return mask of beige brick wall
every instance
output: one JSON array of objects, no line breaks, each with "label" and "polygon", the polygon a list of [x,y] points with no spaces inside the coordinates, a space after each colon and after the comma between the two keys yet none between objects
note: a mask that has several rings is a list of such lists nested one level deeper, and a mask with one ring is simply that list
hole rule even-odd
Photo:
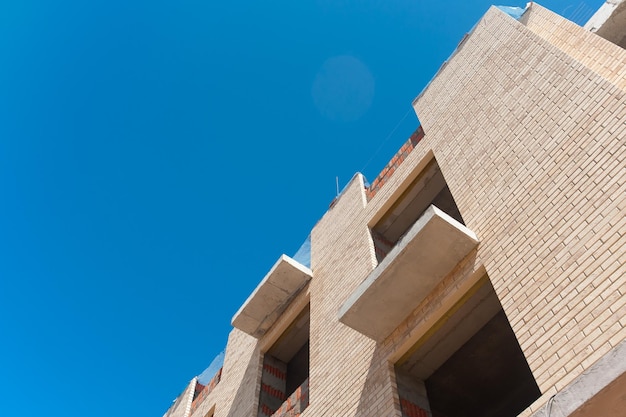
[{"label": "beige brick wall", "polygon": [[358,411],[359,400],[368,376],[372,353],[375,347],[374,341],[337,321],[337,315],[339,308],[354,289],[373,268],[375,258],[365,218],[366,197],[362,176],[356,175],[335,204],[318,223],[312,232],[312,265],[314,269],[314,278],[311,284],[311,352],[310,407],[305,411],[304,416],[329,415],[361,415]]},{"label": "beige brick wall", "polygon": [[178,397],[164,415],[163,417],[184,417],[188,416],[192,401],[193,400],[194,390],[196,386],[196,378],[193,378],[182,393]]},{"label": "beige brick wall", "polygon": [[[312,231],[312,280],[308,289],[300,295],[270,332],[259,341],[234,329],[229,338],[222,380],[193,417],[202,417],[216,404],[216,417],[255,416],[258,399],[262,354],[280,334],[295,314],[310,300],[311,314],[310,404],[302,416],[401,416],[393,363],[419,341],[488,274],[544,395],[531,409],[539,405],[624,339],[626,323],[626,92],[616,63],[625,62],[626,53],[537,6],[523,25],[492,7],[414,105],[426,133],[423,139],[368,204],[362,177],[357,175]],[[376,221],[434,154],[466,223],[481,240],[478,249],[441,282],[390,336],[378,343],[337,321],[338,308],[377,265],[368,225]]]},{"label": "beige brick wall", "polygon": [[210,411],[215,410],[215,417],[238,416],[252,416],[256,415],[258,400],[258,394],[260,386],[260,374],[262,363],[257,339],[242,332],[237,329],[233,329],[229,336],[225,355],[221,380],[207,397],[198,407],[191,417],[205,417]]},{"label": "beige brick wall", "polygon": [[537,4],[533,4],[529,11],[525,14],[521,21],[533,32],[564,51],[569,55],[612,82],[622,89],[626,88],[626,58],[616,59],[620,52],[616,52],[620,47],[586,30],[580,30],[579,26]]}]

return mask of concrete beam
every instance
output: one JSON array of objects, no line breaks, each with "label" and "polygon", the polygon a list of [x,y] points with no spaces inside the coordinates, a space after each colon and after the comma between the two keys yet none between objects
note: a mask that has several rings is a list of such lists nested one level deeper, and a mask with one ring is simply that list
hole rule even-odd
[{"label": "concrete beam", "polygon": [[286,255],[282,255],[241,307],[234,316],[231,323],[235,327],[254,337],[259,338],[270,328],[286,308],[289,303],[312,278],[312,271]]},{"label": "concrete beam", "polygon": [[436,207],[431,205],[401,239],[372,273],[362,282],[341,307],[338,314],[341,322],[378,341],[390,334],[420,303],[445,276],[478,245],[478,240],[473,232]]}]

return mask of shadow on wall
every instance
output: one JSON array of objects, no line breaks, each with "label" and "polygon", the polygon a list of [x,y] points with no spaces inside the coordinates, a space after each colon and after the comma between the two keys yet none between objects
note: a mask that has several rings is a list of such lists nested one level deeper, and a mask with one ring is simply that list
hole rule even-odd
[{"label": "shadow on wall", "polygon": [[[397,340],[389,344],[389,337],[382,342],[378,342],[372,354],[367,374],[355,416],[373,416],[372,410],[375,409],[375,399],[381,395],[381,381],[384,381],[383,386],[392,391],[383,393],[383,397],[393,400],[393,412],[385,415],[385,417],[426,417],[431,415],[419,412],[423,407],[419,410],[415,407],[407,407],[408,403],[400,398],[393,364],[389,364],[389,358],[394,352],[393,346],[397,346]],[[442,293],[441,289],[454,284],[455,279],[454,274],[445,278],[426,298],[418,309],[422,312],[430,313],[428,305],[437,304]],[[463,263],[468,270],[475,268],[477,252],[473,251]],[[410,328],[416,323],[409,323]],[[407,311],[407,316],[413,313]],[[412,403],[419,403],[419,401],[412,401]],[[404,411],[400,406],[404,404]]]},{"label": "shadow on wall", "polygon": [[[390,371],[387,370],[386,350],[378,343],[371,357],[367,376],[361,392],[361,396],[359,400],[357,410],[354,416],[373,416],[374,403],[373,399],[378,397],[380,394],[381,379],[390,377]],[[393,417],[400,416],[400,410],[396,409],[392,414],[384,414],[384,417]],[[383,386],[391,387],[393,381],[386,381]]]},{"label": "shadow on wall", "polygon": [[258,397],[256,394],[259,390],[260,378],[261,360],[262,356],[259,351],[258,342],[249,358],[244,372],[240,382],[232,385],[239,387],[232,398],[231,406],[226,416],[233,417],[245,415],[248,416],[256,416],[258,407]]}]

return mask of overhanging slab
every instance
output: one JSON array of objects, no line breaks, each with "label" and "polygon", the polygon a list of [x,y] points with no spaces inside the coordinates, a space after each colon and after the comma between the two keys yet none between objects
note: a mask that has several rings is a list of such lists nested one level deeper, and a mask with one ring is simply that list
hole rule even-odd
[{"label": "overhanging slab", "polygon": [[339,310],[339,321],[372,338],[379,341],[391,333],[420,303],[445,276],[478,245],[478,239],[473,232],[436,207],[431,205],[407,232],[379,265],[357,288]]},{"label": "overhanging slab", "polygon": [[312,277],[312,271],[286,255],[282,255],[279,259],[234,316],[232,320],[232,325],[250,335],[259,338],[271,327],[290,302],[309,281]]}]

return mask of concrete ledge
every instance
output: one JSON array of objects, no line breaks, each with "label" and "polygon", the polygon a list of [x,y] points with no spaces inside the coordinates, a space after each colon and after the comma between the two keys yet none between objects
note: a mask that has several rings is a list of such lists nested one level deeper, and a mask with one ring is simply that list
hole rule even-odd
[{"label": "concrete ledge", "polygon": [[286,255],[282,255],[279,259],[234,316],[231,323],[235,327],[254,337],[259,338],[270,328],[286,308],[289,303],[310,280],[312,276],[311,270]]},{"label": "concrete ledge", "polygon": [[431,205],[407,232],[379,265],[357,288],[339,310],[339,321],[376,340],[380,341],[392,332],[420,303],[445,276],[478,245],[478,240],[473,232],[436,207]]},{"label": "concrete ledge", "polygon": [[566,416],[579,417],[619,417],[624,415],[626,408],[626,341],[622,341],[560,391],[551,397],[546,404],[533,413],[530,417],[562,417]]}]

